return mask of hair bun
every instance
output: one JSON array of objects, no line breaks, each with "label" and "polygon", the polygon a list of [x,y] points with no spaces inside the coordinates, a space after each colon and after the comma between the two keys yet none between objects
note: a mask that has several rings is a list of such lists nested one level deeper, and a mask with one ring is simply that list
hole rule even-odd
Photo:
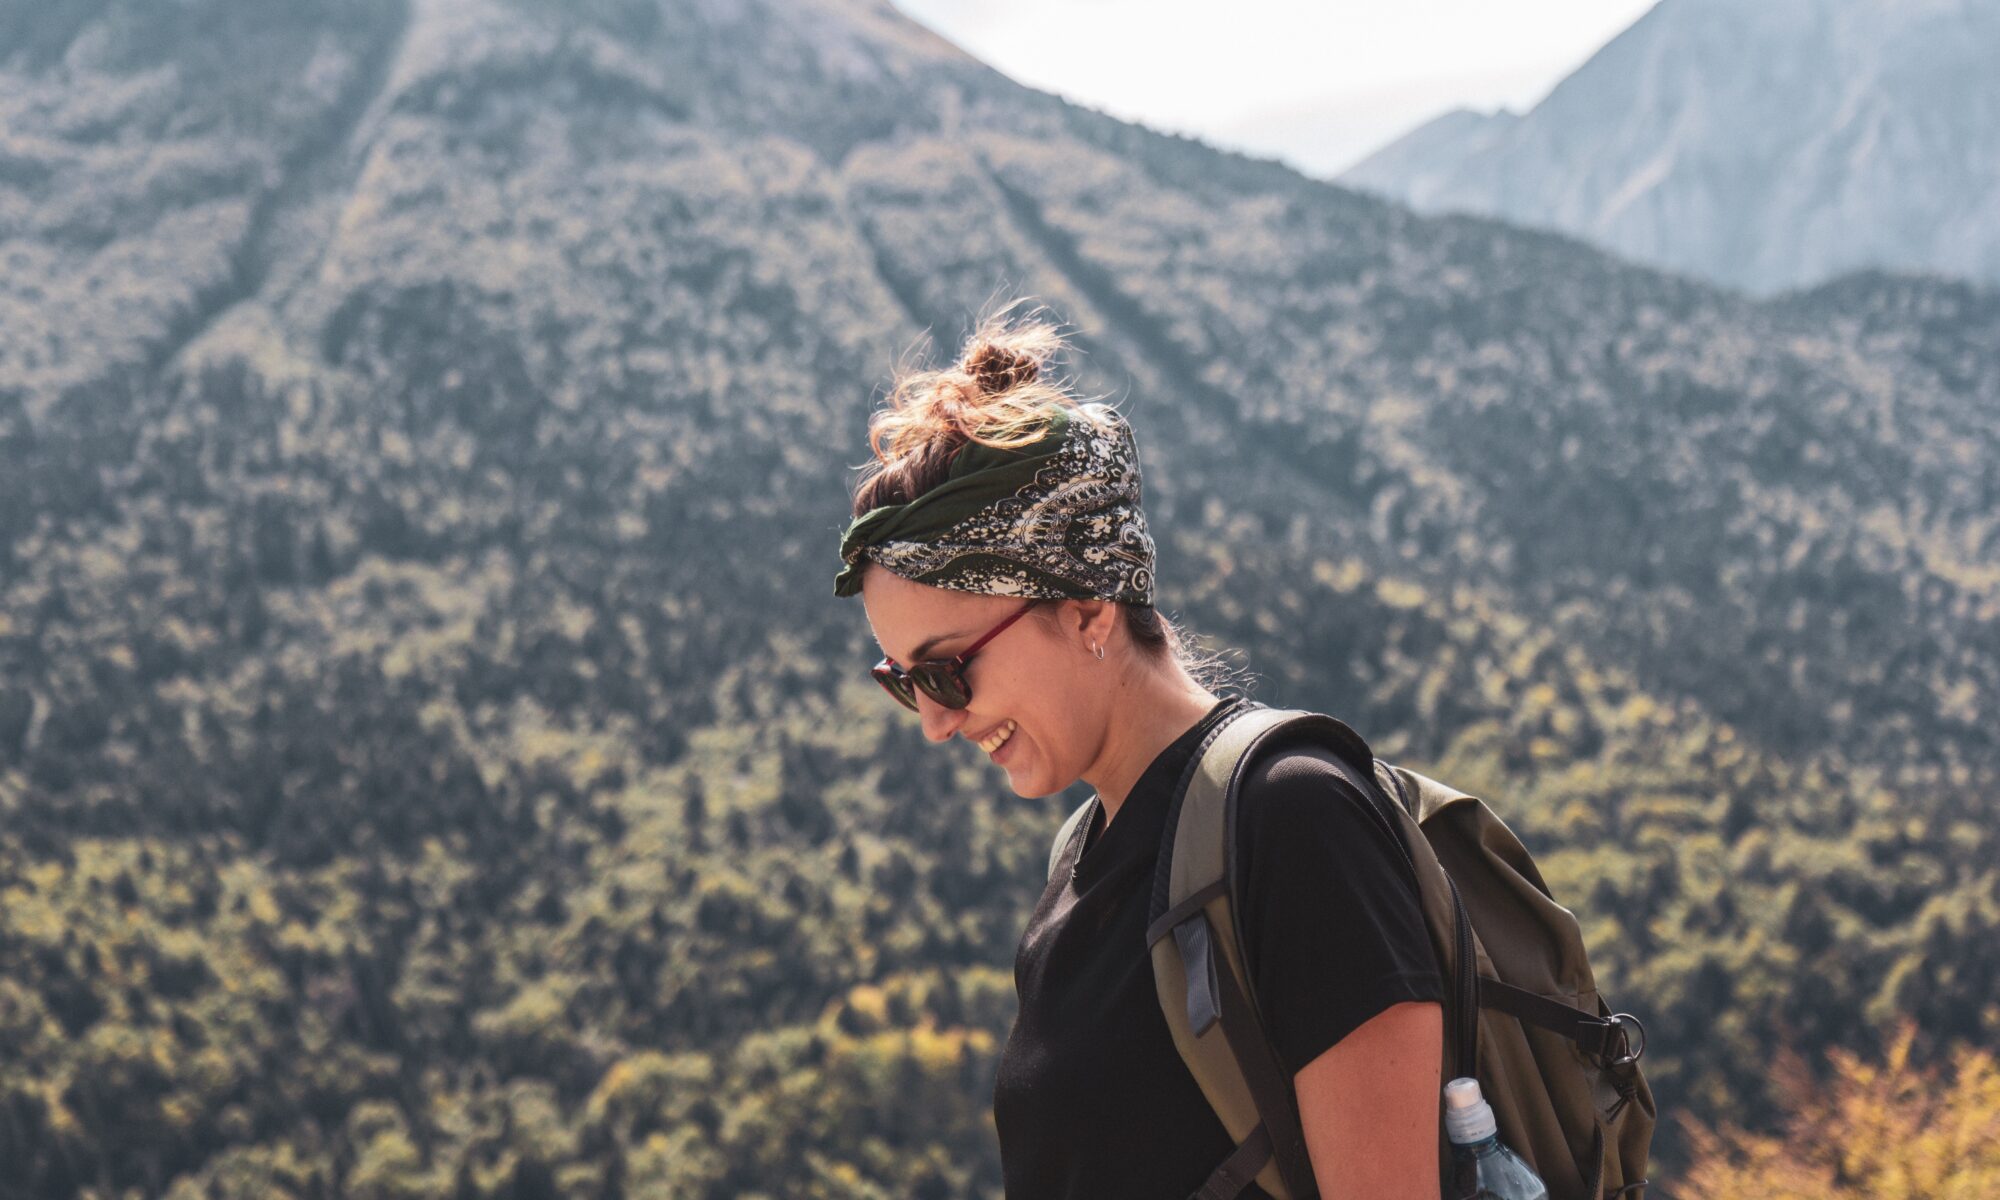
[{"label": "hair bun", "polygon": [[[913,456],[943,464],[967,441],[998,449],[1016,449],[1032,444],[1048,433],[1053,409],[1084,412],[1065,383],[1049,377],[1044,368],[1068,347],[1060,326],[1030,313],[1018,320],[1012,311],[1025,301],[1019,299],[981,318],[950,366],[899,369],[885,406],[869,418],[869,442],[880,467],[885,470]],[[893,491],[891,483],[856,494],[874,500]]]},{"label": "hair bun", "polygon": [[998,396],[1018,386],[1034,382],[1040,373],[1036,359],[1024,353],[990,342],[981,342],[963,363],[963,369],[975,380],[987,396]]}]

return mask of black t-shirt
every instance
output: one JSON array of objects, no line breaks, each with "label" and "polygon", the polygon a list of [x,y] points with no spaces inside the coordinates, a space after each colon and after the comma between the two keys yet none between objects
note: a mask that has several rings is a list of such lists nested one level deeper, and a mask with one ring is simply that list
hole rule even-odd
[{"label": "black t-shirt", "polygon": [[[1019,1012],[999,1061],[993,1102],[1007,1200],[1171,1200],[1191,1194],[1235,1147],[1180,1057],[1159,1005],[1145,937],[1155,860],[1173,787],[1202,738],[1222,715],[1252,700],[1230,695],[1157,756],[1107,828],[1098,805],[1074,873],[1058,872],[1035,907],[1017,952],[1015,971]],[[1361,807],[1368,802],[1327,766],[1327,750],[1282,747],[1250,764],[1239,795],[1238,860],[1243,900],[1241,921],[1257,997],[1282,1064],[1293,1074],[1364,1021],[1397,1002],[1443,999],[1440,974],[1422,918],[1414,880],[1389,834]],[[1242,1196],[1269,1199],[1254,1183]]]}]

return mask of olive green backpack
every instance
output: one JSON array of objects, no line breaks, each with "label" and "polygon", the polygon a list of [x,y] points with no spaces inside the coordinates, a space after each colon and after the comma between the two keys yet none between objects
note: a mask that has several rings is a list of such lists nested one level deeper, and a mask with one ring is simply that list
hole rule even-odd
[{"label": "olive green backpack", "polygon": [[[1237,1147],[1190,1200],[1233,1200],[1253,1181],[1278,1200],[1307,1200],[1318,1195],[1289,1078],[1265,1036],[1234,916],[1240,910],[1235,848],[1237,786],[1247,761],[1281,742],[1328,750],[1326,757],[1394,831],[1416,878],[1431,942],[1446,981],[1444,1077],[1475,1076],[1496,1115],[1501,1139],[1537,1169],[1554,1200],[1644,1200],[1646,1162],[1657,1108],[1637,1064],[1644,1047],[1644,1029],[1631,1014],[1613,1013],[1596,989],[1576,918],[1553,899],[1523,845],[1484,802],[1407,769],[1376,761],[1361,736],[1332,716],[1247,703],[1219,722],[1196,750],[1171,800],[1154,881],[1147,937],[1160,1002],[1178,1050]],[[1068,817],[1051,850],[1049,875],[1054,877],[1095,805],[1094,796]],[[1446,1198],[1472,1196],[1471,1181],[1457,1176],[1440,1118],[1440,1169]]]}]

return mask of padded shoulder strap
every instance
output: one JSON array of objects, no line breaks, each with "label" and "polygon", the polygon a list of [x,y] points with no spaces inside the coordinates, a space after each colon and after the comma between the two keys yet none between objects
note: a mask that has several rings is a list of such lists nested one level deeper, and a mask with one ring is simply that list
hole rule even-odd
[{"label": "padded shoulder strap", "polygon": [[1239,1147],[1198,1194],[1203,1199],[1237,1196],[1248,1176],[1279,1200],[1304,1200],[1317,1194],[1289,1079],[1262,1027],[1236,926],[1230,826],[1238,779],[1257,746],[1306,714],[1249,704],[1223,720],[1198,749],[1171,799],[1158,862],[1147,936],[1158,996],[1176,1046],[1205,1096]]},{"label": "padded shoulder strap", "polygon": [[1094,795],[1087,799],[1067,818],[1057,834],[1051,848],[1048,862],[1047,877],[1053,880],[1064,851],[1071,839],[1087,821],[1098,798]]},{"label": "padded shoulder strap", "polygon": [[1266,1035],[1237,924],[1241,898],[1234,869],[1238,791],[1248,765],[1267,746],[1305,741],[1332,749],[1338,771],[1364,797],[1373,816],[1387,825],[1388,816],[1378,810],[1373,778],[1376,762],[1365,741],[1346,724],[1325,714],[1252,705],[1231,716],[1210,733],[1185,772],[1170,803],[1155,879],[1147,936],[1161,1008],[1182,1057],[1238,1147],[1196,1195],[1201,1200],[1237,1197],[1252,1176],[1267,1194],[1285,1200],[1305,1200],[1318,1194],[1288,1074]]}]

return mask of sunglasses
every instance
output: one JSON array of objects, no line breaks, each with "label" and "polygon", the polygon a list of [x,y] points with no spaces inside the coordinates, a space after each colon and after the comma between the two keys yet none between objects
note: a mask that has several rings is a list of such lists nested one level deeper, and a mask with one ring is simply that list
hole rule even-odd
[{"label": "sunglasses", "polygon": [[947,709],[962,709],[970,705],[971,693],[963,672],[975,653],[1000,633],[1039,604],[1039,600],[1032,601],[989,630],[962,653],[950,659],[932,659],[916,663],[905,669],[886,656],[872,668],[871,674],[898,702],[913,711],[919,710],[915,694],[919,691]]}]

